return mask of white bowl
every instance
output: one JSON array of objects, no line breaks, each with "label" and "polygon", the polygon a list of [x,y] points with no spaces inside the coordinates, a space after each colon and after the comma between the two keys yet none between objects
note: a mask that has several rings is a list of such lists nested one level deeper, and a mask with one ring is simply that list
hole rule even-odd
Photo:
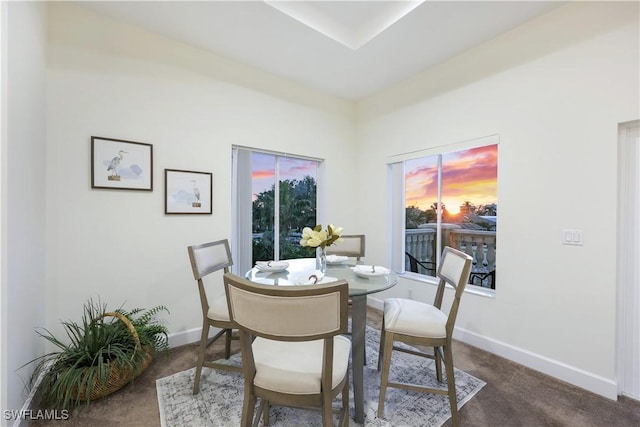
[{"label": "white bowl", "polygon": [[328,264],[338,264],[346,262],[349,258],[347,256],[333,255],[327,255],[326,258]]},{"label": "white bowl", "polygon": [[390,271],[388,268],[381,266],[362,265],[358,265],[353,268],[353,270],[357,276],[364,277],[377,277],[386,275],[390,273]]}]

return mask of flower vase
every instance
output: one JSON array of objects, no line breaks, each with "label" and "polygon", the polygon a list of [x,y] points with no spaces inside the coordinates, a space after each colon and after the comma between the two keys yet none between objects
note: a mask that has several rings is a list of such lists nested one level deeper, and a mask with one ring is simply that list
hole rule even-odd
[{"label": "flower vase", "polygon": [[317,247],[316,250],[316,270],[319,270],[322,274],[326,273],[326,266],[327,264],[325,248],[321,247]]}]

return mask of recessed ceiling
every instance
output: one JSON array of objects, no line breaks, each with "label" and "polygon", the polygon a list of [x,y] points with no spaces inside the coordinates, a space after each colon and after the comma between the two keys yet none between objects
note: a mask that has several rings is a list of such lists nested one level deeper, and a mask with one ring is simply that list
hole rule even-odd
[{"label": "recessed ceiling", "polygon": [[345,99],[358,100],[370,96],[420,72],[514,28],[565,3],[537,1],[260,1],[101,1],[76,3],[81,6],[163,35]]},{"label": "recessed ceiling", "polygon": [[354,50],[358,49],[421,4],[424,0],[418,1],[345,1],[341,2],[329,1],[264,1],[269,5],[326,36]]}]

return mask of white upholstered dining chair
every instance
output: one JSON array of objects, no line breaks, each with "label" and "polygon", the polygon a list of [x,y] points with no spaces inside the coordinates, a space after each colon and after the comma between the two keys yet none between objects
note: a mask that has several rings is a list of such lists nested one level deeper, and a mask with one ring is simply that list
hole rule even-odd
[{"label": "white upholstered dining chair", "polygon": [[326,255],[337,255],[351,257],[356,259],[356,263],[359,263],[365,255],[365,235],[344,235],[340,237],[344,240],[327,247],[326,248]]},{"label": "white upholstered dining chair", "polygon": [[[308,408],[315,407],[321,409],[323,427],[333,425],[333,400],[341,393],[340,425],[348,425],[349,411],[349,363],[351,342],[341,335],[347,330],[348,288],[347,282],[343,280],[321,285],[299,286],[274,286],[257,284],[230,273],[225,273],[224,280],[230,316],[235,325],[239,329],[244,377],[244,397],[241,426],[247,427],[252,425],[256,401],[260,398],[260,408],[256,417],[256,424],[262,412],[264,425],[269,425],[269,408],[271,404]],[[288,424],[295,425],[296,420],[287,420]]]},{"label": "white upholstered dining chair", "polygon": [[[433,305],[413,300],[398,298],[389,298],[384,301],[384,307],[378,364],[378,371],[382,370],[378,408],[378,417],[384,417],[384,409],[386,393],[388,387],[448,395],[451,409],[453,426],[458,426],[457,402],[456,398],[452,349],[452,336],[461,297],[469,278],[472,265],[472,257],[451,247],[445,247],[436,274],[440,278]],[[389,381],[389,376],[392,352],[396,350],[435,360],[437,381],[442,383],[442,371],[441,364],[444,359],[447,388],[430,388],[419,385],[402,383]],[[441,309],[446,286],[451,286],[455,293],[447,314]],[[393,345],[396,341],[408,344],[433,348],[433,355]]]},{"label": "white upholstered dining chair", "polygon": [[[203,320],[194,385],[193,394],[197,394],[199,390],[200,380],[203,367],[232,371],[242,371],[241,367],[228,365],[205,360],[205,351],[208,346],[221,337],[225,336],[225,359],[230,357],[232,334],[232,324],[229,316],[225,294],[220,294],[217,298],[208,299],[204,281],[205,277],[222,270],[222,274],[228,272],[233,263],[228,241],[225,239],[187,247],[194,277],[198,284]],[[211,327],[222,329],[209,340],[209,331]]]}]

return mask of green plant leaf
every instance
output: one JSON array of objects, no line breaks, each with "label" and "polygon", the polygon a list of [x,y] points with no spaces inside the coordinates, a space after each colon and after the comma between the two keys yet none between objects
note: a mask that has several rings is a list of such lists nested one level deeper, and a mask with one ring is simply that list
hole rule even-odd
[{"label": "green plant leaf", "polygon": [[[41,407],[63,409],[90,402],[90,392],[98,384],[106,384],[113,367],[135,374],[148,356],[146,351],[140,351],[127,325],[119,319],[111,317],[104,317],[108,307],[99,301],[95,302],[91,299],[85,303],[81,322],[67,321],[61,322],[67,339],[61,340],[45,327],[35,332],[54,346],[56,350],[35,359],[22,366],[35,364],[30,383],[34,385],[36,379],[43,374],[38,391]],[[167,328],[156,320],[156,316],[162,312],[170,313],[168,309],[161,305],[147,310],[138,307],[128,311],[121,307],[115,311],[127,318],[136,330],[142,348],[152,348],[154,352],[169,350]],[[85,399],[81,399],[81,391],[86,391]]]}]

